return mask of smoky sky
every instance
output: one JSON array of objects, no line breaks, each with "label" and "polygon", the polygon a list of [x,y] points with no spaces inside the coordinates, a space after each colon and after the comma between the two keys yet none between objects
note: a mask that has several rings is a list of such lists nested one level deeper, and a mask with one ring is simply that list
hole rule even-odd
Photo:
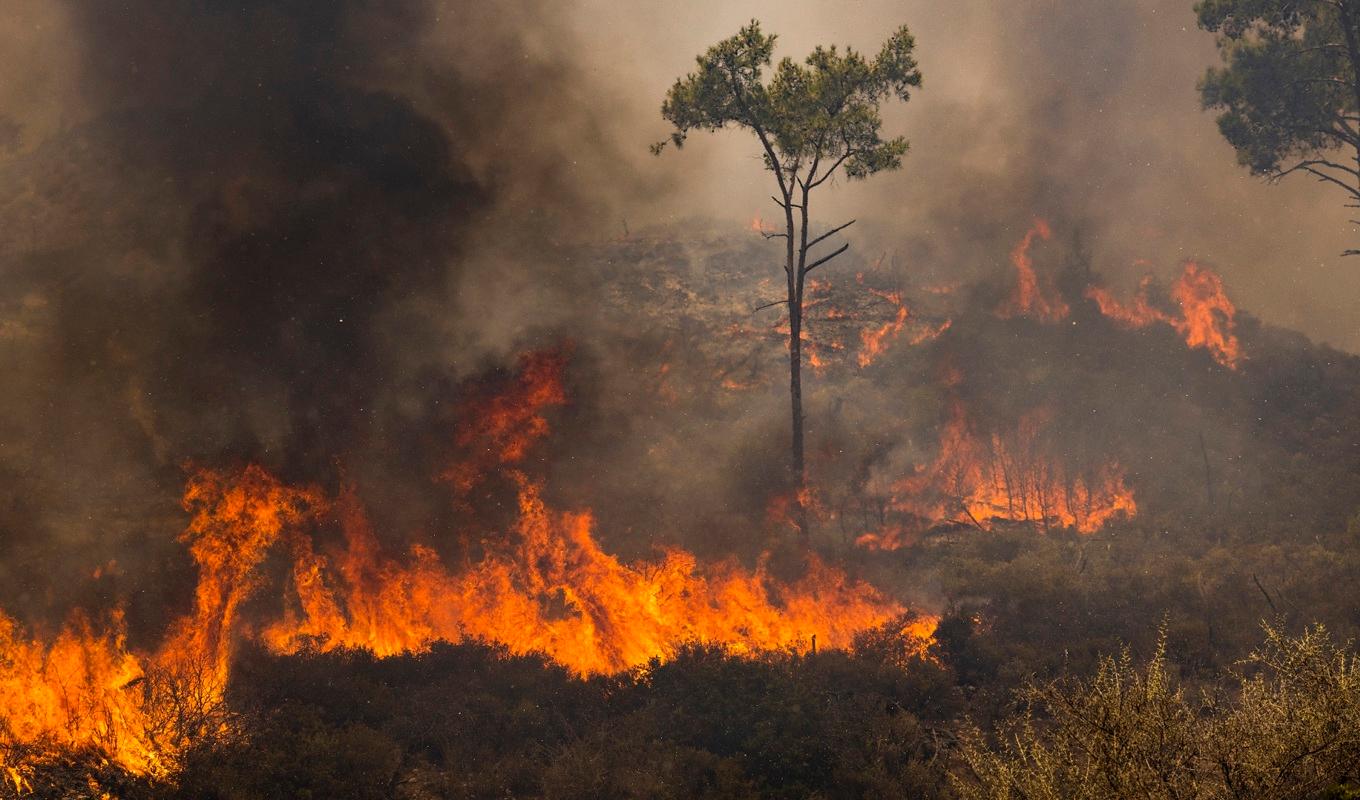
[{"label": "smoky sky", "polygon": [[[886,131],[905,134],[913,145],[901,171],[831,188],[813,212],[828,223],[860,218],[852,244],[869,255],[897,251],[908,274],[927,280],[973,278],[1005,269],[1005,254],[1037,214],[1049,218],[1062,240],[1079,234],[1096,255],[1096,266],[1122,288],[1130,288],[1149,269],[1165,279],[1187,258],[1203,259],[1222,271],[1238,304],[1266,319],[1352,351],[1360,347],[1360,321],[1350,300],[1360,288],[1355,259],[1339,257],[1358,235],[1343,197],[1305,178],[1270,185],[1242,169],[1198,100],[1196,82],[1217,57],[1212,35],[1197,29],[1191,1],[1132,0],[1090,3],[1055,0],[929,2],[886,0],[669,4],[647,0],[620,9],[607,0],[584,0],[574,22],[622,68],[617,72],[637,108],[636,125],[659,139],[666,129],[656,117],[655,101],[676,77],[693,67],[693,55],[754,17],[779,37],[775,56],[801,58],[817,44],[835,43],[874,53],[888,32],[903,22],[914,32],[925,83],[909,103],[885,108]],[[769,182],[746,135],[693,136],[683,154],[666,154],[690,170],[689,194],[674,195],[672,213],[697,205],[746,220],[756,213],[772,214]]]}]

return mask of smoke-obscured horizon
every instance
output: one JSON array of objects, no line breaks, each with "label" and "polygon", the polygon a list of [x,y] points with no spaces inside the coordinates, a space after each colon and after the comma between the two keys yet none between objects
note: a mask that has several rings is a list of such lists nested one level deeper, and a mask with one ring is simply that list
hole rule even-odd
[{"label": "smoke-obscured horizon", "polygon": [[[1094,4],[1041,0],[1000,4],[978,0],[946,4],[877,0],[859,2],[635,4],[623,12],[606,13],[609,2],[594,0],[576,20],[586,37],[594,30],[601,61],[617,60],[623,86],[632,86],[654,139],[664,130],[652,104],[700,50],[754,17],[780,38],[776,56],[802,57],[817,43],[848,44],[872,53],[892,26],[906,22],[915,34],[926,83],[909,104],[885,110],[889,129],[907,134],[913,146],[902,171],[860,184],[842,185],[821,200],[823,219],[866,218],[877,226],[869,242],[861,229],[857,244],[874,251],[898,249],[911,272],[941,277],[990,271],[1005,259],[997,239],[1013,242],[1036,214],[1082,234],[1102,269],[1130,286],[1148,268],[1165,277],[1186,257],[1205,259],[1222,270],[1241,305],[1265,318],[1354,352],[1360,345],[1350,297],[1360,285],[1350,261],[1338,255],[1355,240],[1343,197],[1305,179],[1270,185],[1240,169],[1209,114],[1201,110],[1195,84],[1216,58],[1212,35],[1197,29],[1191,4],[1133,0]],[[758,159],[741,134],[692,138],[683,155],[667,154],[692,169],[692,204],[742,217],[773,210]]]}]

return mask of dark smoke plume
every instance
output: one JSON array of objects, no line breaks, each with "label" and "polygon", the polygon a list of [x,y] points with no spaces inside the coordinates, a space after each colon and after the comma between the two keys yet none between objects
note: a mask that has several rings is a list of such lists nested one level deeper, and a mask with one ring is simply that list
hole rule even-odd
[{"label": "dark smoke plume", "polygon": [[[607,202],[593,194],[603,180],[626,192],[609,133],[579,101],[588,86],[559,33],[551,4],[526,1],[503,4],[287,0],[237,3],[139,0],[122,4],[70,2],[65,8],[71,51],[46,55],[74,60],[77,87],[64,128],[1,164],[0,353],[8,378],[0,432],[0,534],[8,555],[0,564],[9,605],[50,606],[68,574],[114,558],[133,576],[172,543],[174,502],[184,463],[262,462],[291,480],[335,482],[338,465],[424,487],[438,470],[453,385],[487,358],[475,325],[448,315],[466,270],[542,270],[554,239],[589,228]],[[516,244],[490,259],[488,245],[513,231]]]}]

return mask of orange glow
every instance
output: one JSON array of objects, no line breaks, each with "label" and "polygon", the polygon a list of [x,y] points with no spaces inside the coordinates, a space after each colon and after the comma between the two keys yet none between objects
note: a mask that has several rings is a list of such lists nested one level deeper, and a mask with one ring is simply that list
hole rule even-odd
[{"label": "orange glow", "polygon": [[910,345],[915,346],[938,338],[951,328],[952,324],[952,320],[946,319],[936,325],[932,326],[924,326],[908,339]]},{"label": "orange glow", "polygon": [[808,364],[819,374],[823,372],[826,366],[825,362],[821,357],[814,343],[808,341],[806,334],[803,334],[808,361]]},{"label": "orange glow", "polygon": [[[1116,517],[1137,515],[1137,505],[1120,467],[1111,461],[1090,474],[1073,474],[1047,457],[1040,447],[1041,436],[1049,421],[1049,415],[1041,410],[1025,415],[1012,433],[984,438],[974,434],[962,403],[956,397],[950,403],[950,415],[941,434],[940,451],[934,461],[894,485],[893,509],[931,525],[947,523],[965,524],[988,530],[1002,521],[1029,523],[1046,528],[1055,527],[1072,528],[1082,533],[1092,533]],[[866,533],[856,543],[869,549],[894,549],[910,544],[917,532],[899,524],[882,531]]]},{"label": "orange glow", "polygon": [[755,214],[748,224],[747,229],[751,231],[763,234],[774,232],[775,228],[767,227],[761,215]]},{"label": "orange glow", "polygon": [[670,380],[671,366],[670,362],[665,362],[657,369],[657,377],[656,394],[662,401],[668,404],[673,404],[679,399],[679,395]]},{"label": "orange glow", "polygon": [[[127,649],[123,617],[115,612],[100,630],[84,615],[76,613],[50,643],[24,633],[12,619],[0,613],[0,762],[14,786],[25,782],[33,761],[58,750],[95,750],[132,773],[163,775],[193,737],[216,733],[225,723],[221,705],[231,659],[231,631],[240,605],[256,586],[254,572],[268,549],[285,529],[309,518],[322,503],[317,490],[287,488],[254,466],[231,478],[206,470],[190,478],[183,501],[192,517],[182,537],[200,571],[193,612],[174,623],[161,647],[153,654],[136,654]],[[24,750],[29,760],[8,763],[5,753]]]},{"label": "orange glow", "polygon": [[742,381],[735,378],[727,377],[723,377],[720,381],[720,386],[725,390],[735,392],[742,392],[750,390],[760,385],[757,381]]},{"label": "orange glow", "polygon": [[[819,344],[813,337],[809,327],[811,317],[805,316],[799,334],[799,338],[801,345],[801,352],[807,363],[819,375],[824,372],[828,364],[821,354]],[[786,318],[775,326],[775,333],[782,338],[786,353],[790,344],[790,321]],[[837,342],[833,341],[826,344],[831,349],[841,349],[841,345]]]},{"label": "orange glow", "polygon": [[[805,288],[800,338],[804,361],[818,376],[849,369],[854,365],[861,369],[875,362],[899,339],[914,346],[936,339],[950,327],[950,320],[926,322],[912,313],[901,291],[881,289],[864,285],[865,272],[856,274],[857,285],[853,292],[837,291],[830,281],[810,278]],[[730,323],[723,331],[729,336],[777,343],[788,353],[790,324],[787,314],[782,314],[766,326],[737,322]],[[725,390],[738,391],[752,388],[762,382],[733,377],[730,367],[716,372],[715,379]],[[885,314],[880,301],[888,303],[889,311]]]},{"label": "orange glow", "polygon": [[549,434],[550,427],[542,412],[547,408],[566,404],[566,392],[561,375],[571,348],[565,347],[523,354],[519,359],[517,373],[497,390],[464,404],[464,416],[477,421],[477,425],[463,425],[456,437],[456,444],[472,456],[451,466],[441,477],[462,493],[468,492],[491,470],[500,465],[517,463],[523,459],[532,445]]},{"label": "orange glow", "polygon": [[1134,328],[1141,328],[1158,321],[1171,323],[1171,319],[1163,312],[1150,305],[1148,298],[1151,276],[1147,276],[1141,282],[1132,305],[1127,306],[1122,304],[1106,289],[1096,286],[1088,286],[1084,295],[1096,302],[1102,314],[1125,327]]},{"label": "orange glow", "polygon": [[1234,369],[1242,358],[1240,345],[1234,333],[1236,308],[1226,296],[1220,276],[1215,271],[1188,260],[1181,278],[1172,286],[1172,298],[1181,306],[1182,320],[1176,326],[1190,348],[1207,348],[1218,362]]},{"label": "orange glow", "polygon": [[1104,288],[1092,286],[1086,290],[1086,296],[1096,302],[1103,315],[1128,328],[1141,328],[1159,322],[1169,325],[1179,333],[1190,348],[1208,350],[1218,363],[1236,370],[1243,357],[1240,343],[1234,333],[1236,308],[1226,295],[1221,277],[1216,272],[1193,261],[1187,261],[1181,274],[1171,287],[1170,296],[1179,307],[1179,315],[1167,313],[1153,306],[1149,299],[1151,277],[1143,279],[1131,305],[1123,305]]},{"label": "orange glow", "polygon": [[1052,237],[1051,228],[1045,220],[1036,218],[1032,226],[1011,252],[1010,259],[1016,271],[1016,285],[1010,297],[997,308],[996,314],[1004,319],[1019,316],[1029,316],[1048,322],[1055,322],[1065,318],[1070,310],[1067,304],[1059,295],[1046,274],[1041,278],[1035,270],[1030,250],[1036,238],[1047,241]]},{"label": "orange glow", "polygon": [[296,607],[262,634],[265,642],[278,652],[294,652],[305,647],[366,649],[381,655],[422,650],[435,641],[480,638],[503,643],[516,653],[540,651],[582,675],[617,672],[670,654],[689,640],[721,643],[736,653],[807,645],[813,636],[829,647],[847,647],[857,632],[882,624],[903,612],[901,606],[813,557],[805,576],[791,585],[774,582],[761,566],[750,572],[734,562],[703,565],[682,549],[666,549],[658,560],[630,565],[603,551],[593,536],[593,517],[587,512],[557,512],[542,502],[540,486],[513,469],[509,474],[518,487],[520,515],[512,536],[472,567],[456,575],[445,569],[432,549],[416,546],[404,561],[384,559],[361,512],[352,500],[342,502],[347,549],[334,559],[315,555],[306,539],[295,546]]},{"label": "orange glow", "polygon": [[796,490],[774,495],[767,501],[765,513],[766,521],[773,529],[801,533],[802,529],[799,518],[799,509],[809,519],[816,522],[824,522],[830,517],[830,513],[816,490],[808,485]]},{"label": "orange glow", "polygon": [[875,328],[860,330],[861,348],[857,357],[857,363],[862,368],[869,365],[886,349],[887,343],[897,336],[905,325],[909,314],[908,308],[902,300],[901,292],[887,292],[870,288],[871,292],[887,301],[896,308],[894,318]]},{"label": "orange glow", "polygon": [[[516,487],[519,516],[508,537],[483,543],[488,552],[480,561],[456,573],[446,569],[433,549],[417,545],[402,560],[384,556],[353,490],[345,492],[336,504],[346,542],[344,551],[330,556],[316,553],[308,536],[293,537],[293,601],[282,619],[264,629],[262,639],[277,652],[294,652],[305,647],[366,649],[381,655],[422,650],[435,641],[480,638],[503,643],[516,653],[540,651],[582,675],[617,672],[668,655],[690,640],[720,643],[737,653],[808,645],[814,636],[826,647],[847,647],[857,632],[883,624],[904,612],[899,604],[813,558],[804,577],[791,585],[773,581],[762,566],[750,571],[731,561],[701,566],[692,554],[671,547],[654,560],[630,565],[605,552],[594,537],[591,512],[559,512],[543,502],[541,485],[515,466],[523,453],[498,459],[499,472]],[[516,417],[540,417],[542,410],[565,399],[559,390],[524,390],[528,387],[562,386],[546,365],[560,371],[563,361],[528,358],[511,391]],[[497,415],[467,417],[488,431],[460,433],[460,441],[483,441],[504,427]],[[496,466],[473,454],[477,468]],[[530,427],[546,431],[546,421]]]},{"label": "orange glow", "polygon": [[[316,487],[290,487],[255,465],[232,473],[198,469],[188,480],[182,503],[191,516],[181,538],[199,569],[192,610],[169,626],[161,645],[149,654],[128,649],[123,618],[116,612],[98,625],[78,613],[51,639],[27,631],[3,613],[0,622],[0,785],[26,792],[37,765],[61,753],[80,750],[97,754],[136,774],[166,775],[190,743],[230,731],[230,718],[224,701],[243,604],[260,586],[264,559],[282,543],[291,556],[292,571],[282,616],[257,628],[256,637],[277,652],[358,647],[382,656],[425,649],[436,640],[501,642],[517,653],[542,652],[581,675],[618,672],[670,654],[692,640],[720,644],[736,655],[774,649],[850,646],[857,634],[903,617],[904,606],[811,555],[801,578],[789,583],[770,576],[763,557],[753,569],[732,560],[703,564],[681,548],[663,549],[655,559],[628,564],[601,549],[590,511],[560,512],[544,503],[541,486],[518,467],[531,444],[549,431],[545,410],[565,402],[561,350],[527,355],[499,394],[474,397],[462,411],[470,426],[455,437],[468,464],[500,474],[517,492],[518,515],[507,536],[484,542],[482,558],[455,571],[446,568],[433,548],[417,544],[399,559],[385,555],[352,486],[331,499]],[[902,632],[922,654],[933,636],[935,618],[918,616]],[[314,531],[338,519],[345,543],[331,553],[315,545]]]}]

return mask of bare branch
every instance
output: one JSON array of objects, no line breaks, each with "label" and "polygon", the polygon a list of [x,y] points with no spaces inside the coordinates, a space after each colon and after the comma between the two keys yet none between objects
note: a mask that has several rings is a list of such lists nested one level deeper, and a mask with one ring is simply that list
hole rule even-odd
[{"label": "bare branch", "polygon": [[788,233],[779,233],[767,232],[761,229],[760,234],[767,240],[779,238],[788,238]]},{"label": "bare branch", "polygon": [[1360,144],[1360,134],[1352,124],[1357,119],[1340,114],[1336,114],[1334,119],[1339,131],[1332,133],[1334,135],[1350,144],[1355,145]]},{"label": "bare branch", "polygon": [[847,243],[828,255],[821,258],[804,268],[801,272],[805,275],[809,273],[814,269],[828,262],[846,251],[849,247],[849,243]]},{"label": "bare branch", "polygon": [[812,184],[810,188],[815,188],[831,178],[842,164],[851,157],[859,153],[859,151],[852,147],[847,136],[842,132],[842,141],[846,149],[829,168]]},{"label": "bare branch", "polygon": [[805,246],[809,249],[824,240],[846,228],[854,224],[857,220],[853,219],[848,222],[835,228],[815,238]]},{"label": "bare branch", "polygon": [[1340,187],[1353,197],[1360,199],[1360,188],[1348,184],[1333,176],[1321,171],[1318,167],[1336,169],[1360,179],[1360,172],[1325,160],[1308,160],[1302,161],[1287,169],[1279,171],[1272,176],[1272,180],[1278,180],[1297,171],[1309,172],[1321,181],[1332,183]]},{"label": "bare branch", "polygon": [[1272,611],[1272,613],[1278,613],[1274,602],[1255,574],[1253,572],[1252,576],[1252,580],[1263,595]]},{"label": "bare branch", "polygon": [[1360,190],[1345,183],[1329,175],[1311,167],[1306,167],[1304,170],[1316,176],[1320,181],[1332,183],[1342,188],[1354,197],[1360,198]]},{"label": "bare branch", "polygon": [[752,314],[756,313],[764,309],[783,304],[787,305],[789,301],[786,299],[781,299],[758,306],[752,310]]},{"label": "bare branch", "polygon": [[1344,52],[1345,48],[1345,44],[1338,42],[1327,42],[1312,47],[1302,48],[1292,51],[1287,54],[1290,57],[1296,57],[1315,52],[1330,50],[1339,50]]},{"label": "bare branch", "polygon": [[812,183],[810,188],[815,188],[823,183],[834,175],[836,170],[847,160],[859,151],[851,149],[847,149],[826,171],[822,176]]},{"label": "bare branch", "polygon": [[1360,170],[1342,165],[1338,163],[1323,159],[1314,159],[1301,162],[1298,166],[1305,168],[1318,167],[1323,167],[1340,171],[1352,176],[1360,180]]},{"label": "bare branch", "polygon": [[805,198],[807,195],[817,184],[813,182],[815,178],[821,161],[826,132],[824,131],[818,135],[817,142],[813,148],[814,156],[811,164],[804,178],[799,181],[801,187]]}]

